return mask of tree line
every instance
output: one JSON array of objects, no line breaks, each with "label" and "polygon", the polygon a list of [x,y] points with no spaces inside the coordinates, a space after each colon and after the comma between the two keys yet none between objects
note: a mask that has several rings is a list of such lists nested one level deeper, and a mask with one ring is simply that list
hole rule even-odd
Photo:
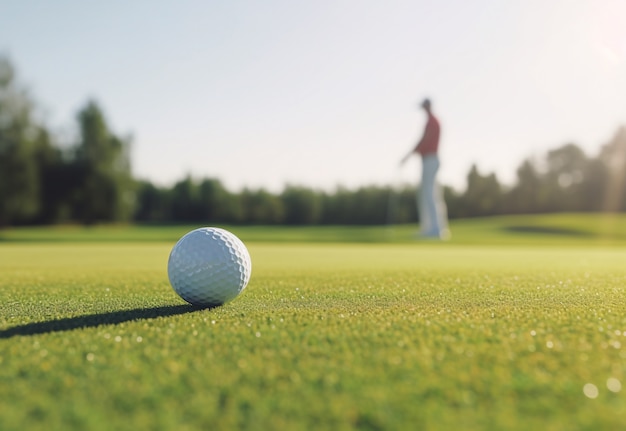
[{"label": "tree line", "polygon": [[[339,187],[331,192],[298,185],[288,185],[278,194],[261,188],[230,191],[216,178],[183,178],[170,187],[163,187],[133,177],[130,156],[131,138],[117,135],[111,128],[97,101],[88,100],[76,115],[76,138],[66,142],[37,118],[38,107],[29,92],[18,83],[14,67],[7,58],[0,56],[0,226],[32,224],[78,223],[87,224],[119,222],[156,223],[202,223],[310,225],[317,224],[368,224],[409,223],[417,221],[415,186],[409,185],[397,187],[372,185],[351,189]],[[569,143],[549,151],[540,158],[523,160],[517,170],[517,178],[513,185],[503,185],[494,173],[481,173],[475,164],[467,174],[467,188],[461,191],[448,187],[443,188],[450,218],[459,218],[524,213],[626,211],[626,127],[621,127],[595,156],[588,156],[575,144]]]}]

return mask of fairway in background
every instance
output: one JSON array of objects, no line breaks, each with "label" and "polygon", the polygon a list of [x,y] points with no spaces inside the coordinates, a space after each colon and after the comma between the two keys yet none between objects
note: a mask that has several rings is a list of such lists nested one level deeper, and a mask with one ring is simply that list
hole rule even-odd
[{"label": "fairway in background", "polygon": [[[547,214],[542,215],[507,216],[456,220],[451,221],[452,238],[445,243],[455,244],[564,245],[626,245],[626,214]],[[400,242],[421,244],[416,237],[418,225],[359,226],[219,226],[233,232],[246,242],[348,242],[353,243]],[[95,227],[65,226],[9,228],[0,230],[0,242],[153,242],[175,242],[187,232],[201,226],[193,225],[154,226],[150,225],[104,225]]]}]

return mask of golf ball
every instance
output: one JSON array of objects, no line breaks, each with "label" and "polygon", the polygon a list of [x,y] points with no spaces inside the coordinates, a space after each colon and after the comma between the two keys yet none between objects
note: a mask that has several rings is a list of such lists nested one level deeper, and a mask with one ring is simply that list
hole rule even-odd
[{"label": "golf ball", "polygon": [[183,236],[175,245],[170,254],[168,262],[168,277],[173,288],[180,297],[191,304],[199,306],[216,306],[229,302],[238,296],[245,288],[250,280],[251,272],[251,259],[247,249],[241,240],[229,231],[214,227],[204,227],[192,231]]}]

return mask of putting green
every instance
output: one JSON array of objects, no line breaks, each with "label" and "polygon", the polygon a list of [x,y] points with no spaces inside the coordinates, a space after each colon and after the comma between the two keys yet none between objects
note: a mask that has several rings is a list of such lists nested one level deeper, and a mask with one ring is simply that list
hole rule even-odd
[{"label": "putting green", "polygon": [[626,249],[620,246],[603,247],[544,242],[538,245],[428,243],[276,243],[247,241],[253,262],[252,280],[243,295],[225,306],[208,310],[195,310],[177,297],[167,282],[166,261],[173,242],[146,241],[102,242],[7,242],[0,244],[0,417],[1,430],[272,429],[306,430],[311,429],[619,429],[626,414],[626,308]]}]

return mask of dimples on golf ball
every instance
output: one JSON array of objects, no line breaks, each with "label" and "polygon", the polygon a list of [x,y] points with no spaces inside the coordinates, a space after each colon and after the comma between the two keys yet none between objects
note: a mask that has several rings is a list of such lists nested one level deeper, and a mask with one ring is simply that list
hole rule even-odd
[{"label": "dimples on golf ball", "polygon": [[206,227],[194,230],[183,236],[176,244],[171,251],[168,262],[168,277],[173,288],[183,299],[191,304],[201,306],[217,306],[232,300],[244,290],[249,281],[251,274],[251,260],[247,248],[240,239],[230,232],[223,229],[212,227]]}]

